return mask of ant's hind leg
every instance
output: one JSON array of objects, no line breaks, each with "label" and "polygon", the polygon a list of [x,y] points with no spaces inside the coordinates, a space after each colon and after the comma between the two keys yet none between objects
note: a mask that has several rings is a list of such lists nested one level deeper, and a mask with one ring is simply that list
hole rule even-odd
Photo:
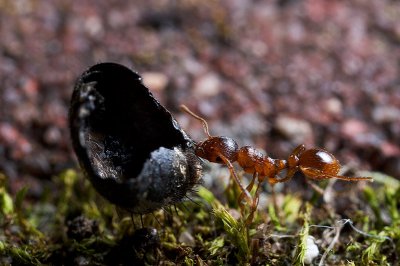
[{"label": "ant's hind leg", "polygon": [[374,180],[370,177],[351,177],[325,173],[318,169],[316,169],[308,167],[300,167],[301,172],[306,176],[311,179],[315,180],[328,179],[332,179],[334,178],[347,181],[372,181]]},{"label": "ant's hind leg", "polygon": [[288,180],[292,177],[293,177],[296,172],[298,171],[299,158],[301,155],[305,150],[305,146],[302,144],[301,144],[293,150],[291,154],[289,156],[287,162],[287,173],[285,178],[278,181],[276,182],[284,182]]},{"label": "ant's hind leg", "polygon": [[373,178],[371,177],[353,177],[343,176],[337,175],[339,176],[335,176],[333,177],[341,180],[350,181],[368,181],[373,182]]},{"label": "ant's hind leg", "polygon": [[304,144],[301,144],[295,148],[292,153],[291,156],[295,156],[300,157],[298,156],[306,150],[306,149]]},{"label": "ant's hind leg", "polygon": [[286,182],[292,178],[295,172],[294,170],[293,174],[288,172],[288,174],[283,178],[278,177],[280,176],[276,176],[268,178],[268,182],[272,185],[276,184],[277,183],[281,183]]},{"label": "ant's hind leg", "polygon": [[307,178],[306,177],[306,181],[311,187],[314,191],[321,195],[324,195],[325,191],[324,189],[320,187],[316,184],[312,182],[312,181]]},{"label": "ant's hind leg", "polygon": [[325,174],[321,171],[317,169],[312,168],[300,167],[300,170],[306,178],[306,181],[311,187],[314,191],[321,195],[324,195],[324,189],[323,189],[311,181],[312,180],[320,180],[333,178],[334,176],[329,175]]}]

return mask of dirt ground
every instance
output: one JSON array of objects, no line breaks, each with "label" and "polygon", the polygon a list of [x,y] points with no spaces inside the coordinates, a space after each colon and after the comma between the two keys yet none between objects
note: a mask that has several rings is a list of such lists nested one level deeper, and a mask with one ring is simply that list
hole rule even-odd
[{"label": "dirt ground", "polygon": [[51,185],[51,178],[66,169],[77,165],[71,146],[67,118],[70,98],[76,78],[88,67],[99,62],[118,62],[133,68],[143,76],[145,82],[159,100],[173,113],[184,129],[197,141],[205,137],[200,123],[179,110],[179,104],[185,104],[208,120],[212,134],[229,136],[237,140],[240,145],[250,145],[263,149],[272,157],[285,159],[298,144],[304,143],[308,147],[318,146],[327,149],[355,173],[359,170],[377,171],[400,179],[400,2],[387,0],[326,1],[322,0],[275,0],[271,1],[247,0],[200,1],[192,0],[138,0],[134,1],[114,0],[82,0],[78,1],[60,0],[17,0],[0,2],[0,171],[7,175],[10,191],[14,193],[29,184],[29,198],[41,198],[43,184]]},{"label": "dirt ground", "polygon": [[76,77],[93,63],[109,61],[124,63],[145,76],[145,81],[165,106],[176,114],[183,127],[197,140],[204,138],[200,125],[179,112],[178,106],[184,103],[208,119],[213,134],[224,134],[237,139],[241,145],[250,144],[263,149],[276,157],[285,158],[296,144],[324,147],[336,155],[343,163],[362,169],[378,171],[400,177],[400,83],[399,79],[400,39],[400,3],[392,1],[213,1],[206,3],[199,1],[137,1],[129,3],[125,1],[81,1],[77,4],[70,1],[4,1],[0,2],[0,62],[0,101],[0,169],[10,177],[16,190],[25,181],[46,180],[59,171],[75,164],[70,145],[67,117],[70,96]]}]

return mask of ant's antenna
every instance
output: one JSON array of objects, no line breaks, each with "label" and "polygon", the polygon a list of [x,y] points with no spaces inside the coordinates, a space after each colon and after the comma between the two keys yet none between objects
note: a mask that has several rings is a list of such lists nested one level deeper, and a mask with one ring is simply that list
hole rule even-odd
[{"label": "ant's antenna", "polygon": [[184,105],[180,105],[180,108],[196,119],[201,121],[202,122],[205,133],[211,138],[211,136],[209,132],[208,124],[207,124],[206,120],[194,113],[186,106]]}]

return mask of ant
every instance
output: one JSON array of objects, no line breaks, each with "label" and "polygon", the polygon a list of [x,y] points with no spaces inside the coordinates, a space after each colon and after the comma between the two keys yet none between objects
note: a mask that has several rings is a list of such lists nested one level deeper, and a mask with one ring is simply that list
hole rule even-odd
[{"label": "ant", "polygon": [[[367,180],[372,181],[372,177],[350,177],[338,175],[341,167],[339,162],[332,154],[325,150],[320,148],[314,148],[306,150],[303,144],[294,149],[287,160],[273,159],[263,153],[259,150],[250,146],[244,146],[240,148],[234,139],[223,136],[211,136],[208,127],[206,120],[192,112],[187,106],[181,104],[181,109],[196,119],[202,122],[204,130],[207,136],[205,140],[196,144],[195,149],[195,154],[200,157],[214,163],[224,164],[228,167],[230,172],[242,193],[239,197],[239,205],[242,207],[241,203],[244,198],[251,207],[251,212],[246,222],[251,222],[259,201],[259,189],[261,184],[266,180],[272,185],[290,180],[296,172],[300,172],[309,179],[316,180],[335,178],[348,181],[356,181]],[[247,187],[245,188],[238,177],[233,166],[234,161],[238,163],[245,173],[253,174],[253,178]],[[256,179],[258,182],[254,200],[250,194]],[[287,170],[285,178],[278,177],[283,170]]]}]

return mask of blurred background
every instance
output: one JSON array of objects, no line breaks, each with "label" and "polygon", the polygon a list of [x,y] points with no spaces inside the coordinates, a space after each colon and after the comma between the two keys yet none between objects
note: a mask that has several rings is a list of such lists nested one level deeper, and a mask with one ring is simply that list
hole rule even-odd
[{"label": "blurred background", "polygon": [[286,158],[298,144],[323,147],[332,152],[342,163],[358,169],[379,171],[400,178],[400,2],[387,0],[326,1],[322,0],[234,0],[212,1],[184,0],[138,0],[134,1],[114,0],[40,0],[0,1],[0,171],[8,175],[11,190],[16,191],[29,182],[31,196],[40,195],[42,184],[50,182],[52,176],[67,168],[77,166],[71,147],[67,119],[70,98],[75,80],[85,69],[98,62],[113,61],[129,66],[142,75],[145,82],[160,102],[170,110],[194,140],[201,141],[205,136],[200,123],[179,110],[179,104],[185,104],[209,121],[211,134],[231,136],[241,145],[250,145],[263,149],[276,158]]}]

